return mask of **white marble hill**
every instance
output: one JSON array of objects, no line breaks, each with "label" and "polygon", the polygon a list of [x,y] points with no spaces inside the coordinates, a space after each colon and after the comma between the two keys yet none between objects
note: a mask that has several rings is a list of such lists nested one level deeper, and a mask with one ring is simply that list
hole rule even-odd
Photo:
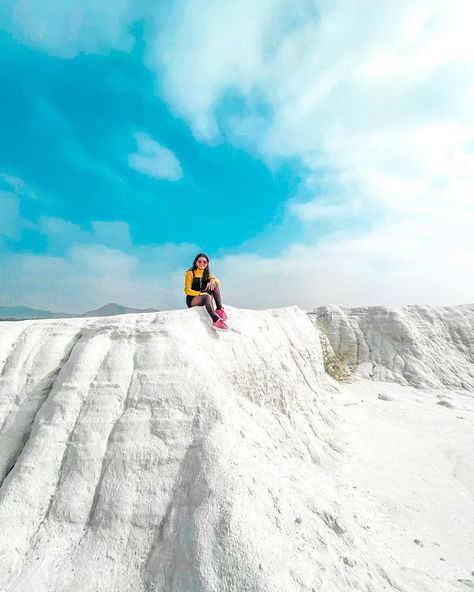
[{"label": "white marble hill", "polygon": [[[398,510],[393,512],[391,531],[401,536],[400,550],[386,551],[391,538],[373,515],[384,503],[382,491],[370,493],[370,479],[356,481],[368,475],[378,479],[379,469],[360,460],[360,470],[354,470],[354,449],[362,456],[370,434],[363,430],[365,407],[356,407],[367,384],[338,386],[324,373],[318,332],[304,311],[294,307],[263,311],[229,309],[231,332],[217,333],[210,328],[205,311],[197,309],[111,317],[12,322],[0,324],[0,589],[9,592],[129,592],[219,592],[374,591],[451,591],[465,589],[470,580],[468,556],[474,557],[473,537],[467,532],[460,536],[456,559],[436,570],[419,561],[413,566],[404,555],[415,543],[403,539]],[[462,473],[459,482],[465,488],[460,517],[470,514],[474,499],[469,478]],[[382,405],[382,412],[390,413],[404,398],[392,389],[382,402],[373,395],[371,405]],[[459,471],[466,466],[471,441],[467,432],[459,447]],[[429,507],[411,504],[407,515],[430,519]],[[442,503],[450,494],[447,475],[440,475],[438,493]],[[403,450],[390,461],[392,469],[400,472],[404,464]],[[434,421],[444,420],[449,409],[436,406]],[[466,430],[474,415],[472,407],[464,409]],[[396,411],[412,414],[413,402]],[[398,499],[401,512],[407,504],[401,493]],[[425,491],[416,480],[406,486]],[[440,546],[451,540],[441,532]]]},{"label": "white marble hill", "polygon": [[450,388],[474,391],[474,305],[467,305],[439,307],[415,305],[400,307],[376,306],[355,308],[332,305],[318,308],[308,315],[318,328],[327,335],[335,353],[346,357],[349,364],[357,369],[357,375],[384,381],[393,381],[405,385],[420,387]]}]

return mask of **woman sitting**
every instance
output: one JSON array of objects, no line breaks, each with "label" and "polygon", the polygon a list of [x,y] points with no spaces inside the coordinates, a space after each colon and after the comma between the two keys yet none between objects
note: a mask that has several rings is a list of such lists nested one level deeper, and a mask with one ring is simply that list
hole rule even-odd
[{"label": "woman sitting", "polygon": [[212,327],[217,330],[226,331],[228,327],[225,322],[227,320],[227,316],[223,307],[219,288],[220,282],[210,272],[208,255],[200,252],[194,259],[192,267],[188,269],[185,275],[185,282],[184,291],[186,295],[186,303],[188,307],[201,306],[205,306],[208,313],[212,320]]}]

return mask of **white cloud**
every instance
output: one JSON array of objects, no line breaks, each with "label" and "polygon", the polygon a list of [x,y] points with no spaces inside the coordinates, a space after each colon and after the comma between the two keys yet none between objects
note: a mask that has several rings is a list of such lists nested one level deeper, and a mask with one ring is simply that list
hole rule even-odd
[{"label": "white cloud", "polygon": [[[252,253],[225,257],[213,262],[223,282],[223,295],[233,304],[250,308],[263,308],[287,305],[293,303],[307,309],[330,303],[346,303],[352,305],[362,305],[422,303],[435,305],[471,302],[474,291],[474,255],[472,235],[474,216],[452,210],[426,214],[400,223],[386,223],[362,234],[332,233],[317,243],[293,244],[276,257],[265,258]],[[246,279],[245,289],[240,280],[243,269]]]},{"label": "white cloud", "polygon": [[39,220],[37,227],[38,232],[46,236],[48,241],[48,246],[56,251],[65,251],[71,244],[93,244],[120,249],[127,251],[132,247],[129,225],[121,221],[92,221],[89,229],[82,228],[78,225],[58,217],[52,217],[42,216]]},{"label": "white cloud", "polygon": [[25,253],[7,253],[3,255],[0,270],[0,297],[3,304],[19,304],[56,311],[75,312],[96,308],[108,302],[115,302],[134,307],[151,307],[161,309],[184,307],[183,283],[184,273],[198,250],[195,245],[184,244],[174,245],[166,244],[153,247],[133,247],[129,252],[116,248],[110,248],[100,244],[73,243],[62,256]]},{"label": "white cloud", "polygon": [[134,135],[138,145],[138,152],[129,155],[128,161],[129,166],[140,172],[155,178],[166,179],[174,181],[178,180],[184,175],[179,161],[171,150],[161,145],[147,134],[139,132]]},{"label": "white cloud", "polygon": [[[182,307],[184,303],[183,286],[184,274],[199,249],[196,245],[186,243],[139,246],[133,245],[128,224],[121,221],[107,222],[94,220],[87,229],[64,219],[42,216],[35,229],[46,237],[49,249],[63,254],[59,255],[22,252],[5,252],[1,253],[0,278],[0,299],[3,304],[20,304],[54,311],[77,312],[95,308],[112,301],[135,307],[150,307],[162,309]],[[0,231],[5,230],[9,237],[17,238],[19,220],[17,216],[11,217],[0,217]],[[4,196],[0,192],[0,207]]]},{"label": "white cloud", "polygon": [[[472,229],[474,225],[474,215],[452,209],[420,211],[409,219],[389,222],[362,233],[333,232],[317,242],[295,243],[275,257],[263,257],[253,253],[210,258],[212,270],[222,281],[222,290],[225,303],[240,307],[263,308],[296,304],[306,309],[333,302],[355,305],[419,303],[434,304],[452,304],[471,301],[474,290],[474,251],[472,247]],[[94,222],[90,231],[60,219],[42,218],[38,228],[48,236],[49,243],[65,247],[64,256],[23,253],[3,253],[0,269],[0,296],[3,304],[21,304],[53,310],[72,312],[95,308],[109,301],[116,301],[130,306],[164,308],[184,308],[183,275],[200,247],[190,244],[170,244],[138,247],[127,243],[129,236],[127,225],[121,222]]]},{"label": "white cloud", "polygon": [[16,193],[21,192],[24,187],[24,182],[20,178],[10,175],[6,173],[0,173],[0,177],[7,186],[15,191]]},{"label": "white cloud", "polygon": [[38,196],[36,190],[32,187],[28,186],[23,180],[13,175],[4,172],[0,174],[0,179],[7,190],[12,192],[16,195],[20,197],[26,197],[32,199],[37,199]]},{"label": "white cloud", "polygon": [[21,199],[25,197],[34,197],[34,192],[28,189],[20,179],[3,174],[0,176],[7,185],[11,187],[14,191],[5,191],[0,189],[0,247],[3,240],[8,239],[15,241],[20,239],[22,231],[26,228],[34,228],[35,224],[21,216]]},{"label": "white cloud", "polygon": [[[201,135],[210,137],[217,131],[214,113],[226,89],[238,92],[251,103],[256,92],[271,108],[271,122],[265,134],[260,126],[245,125],[246,114],[239,120],[233,115],[230,123],[240,135],[248,133],[264,158],[275,156],[299,157],[314,171],[327,166],[362,177],[366,170],[387,171],[413,177],[428,174],[454,149],[458,149],[458,161],[470,163],[470,153],[465,149],[467,137],[466,124],[472,129],[472,106],[459,110],[460,98],[472,88],[474,72],[474,48],[465,16],[474,12],[471,2],[459,0],[458,11],[440,1],[385,2],[365,10],[360,3],[321,3],[315,16],[308,10],[290,26],[285,26],[281,16],[295,13],[294,3],[280,1],[263,4],[247,2],[237,8],[231,0],[203,4],[195,0],[178,4],[177,28],[170,28],[157,37],[156,67],[160,68],[165,90],[173,106],[184,115]],[[445,66],[460,74],[454,79]]]},{"label": "white cloud", "polygon": [[273,28],[281,17],[282,21],[291,5],[294,19],[300,10],[287,0],[242,0],[236,3],[229,0],[207,0],[203,2],[196,1],[178,2],[171,7],[161,29],[152,42],[147,61],[152,68],[160,70],[165,94],[170,103],[188,119],[197,137],[211,140],[218,132],[213,112],[225,89],[234,86],[246,93],[251,93],[256,81],[260,81],[265,70],[265,42],[272,43],[277,32]]},{"label": "white cloud", "polygon": [[[368,6],[359,2],[321,2],[313,13],[309,2],[298,5],[300,13],[287,27],[281,17],[294,11],[294,3],[245,3],[238,17],[230,0],[208,3],[202,12],[198,0],[179,3],[179,26],[173,30],[174,42],[165,34],[157,39],[156,64],[172,107],[187,118],[198,136],[212,142],[219,131],[214,116],[226,91],[230,90],[247,101],[249,112],[225,118],[225,110],[218,114],[232,140],[240,144],[244,135],[249,146],[271,165],[277,158],[299,158],[308,168],[302,200],[292,198],[287,211],[308,225],[304,244],[295,244],[273,261],[250,254],[224,260],[244,265],[253,289],[245,299],[250,307],[256,299],[262,304],[297,302],[311,303],[346,300],[352,302],[459,301],[472,299],[472,257],[474,242],[472,235],[474,171],[474,49],[468,16],[474,16],[474,5],[467,0],[458,0],[455,9],[441,0],[391,1]],[[353,217],[354,230],[331,233],[312,241],[309,237],[316,221],[332,221],[331,229],[344,219]],[[256,96],[269,107],[266,125],[256,125],[252,105]],[[369,226],[367,212],[376,213]]]},{"label": "white cloud", "polygon": [[289,211],[303,221],[324,220],[334,220],[347,217],[351,217],[358,213],[362,208],[362,204],[360,200],[337,201],[330,198],[319,197],[318,200],[302,203],[297,202],[290,204]]}]

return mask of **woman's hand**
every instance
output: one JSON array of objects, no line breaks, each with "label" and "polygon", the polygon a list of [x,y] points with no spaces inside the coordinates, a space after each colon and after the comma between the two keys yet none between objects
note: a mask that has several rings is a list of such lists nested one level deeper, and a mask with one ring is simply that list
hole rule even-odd
[{"label": "woman's hand", "polygon": [[211,279],[207,285],[206,288],[206,290],[210,290],[212,291],[214,290],[216,286],[216,282],[215,279]]}]

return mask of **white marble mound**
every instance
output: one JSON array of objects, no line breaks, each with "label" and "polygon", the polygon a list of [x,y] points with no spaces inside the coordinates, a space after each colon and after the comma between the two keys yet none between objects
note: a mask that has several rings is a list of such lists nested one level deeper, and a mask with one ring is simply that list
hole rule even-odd
[{"label": "white marble mound", "polygon": [[366,530],[344,506],[333,468],[342,454],[333,392],[323,372],[318,334],[305,313],[294,307],[269,311],[230,310],[232,331],[218,334],[210,328],[205,310],[187,310],[104,318],[13,322],[0,324],[0,589],[8,592],[125,591],[221,592],[226,591],[271,592],[373,590],[391,589],[386,571],[371,564]]},{"label": "white marble mound", "polygon": [[[231,332],[214,333],[203,309],[110,317],[0,323],[0,591],[7,592],[455,592],[474,588],[474,454],[474,399],[466,389],[472,377],[471,307],[386,309],[331,309],[330,323],[293,307],[266,311],[229,309]],[[340,386],[324,374],[319,334],[313,322],[333,326],[333,346],[359,344],[358,360],[389,380],[416,383],[418,388],[364,379]],[[418,387],[427,384],[442,385],[442,389]]]},{"label": "white marble mound", "polygon": [[417,387],[459,389],[474,392],[474,305],[466,305],[441,307],[416,305],[399,307],[376,306],[352,308],[348,306],[331,305],[317,308],[308,315],[321,332],[326,334],[334,351],[345,357],[348,363],[360,376],[382,381],[391,381]]}]

